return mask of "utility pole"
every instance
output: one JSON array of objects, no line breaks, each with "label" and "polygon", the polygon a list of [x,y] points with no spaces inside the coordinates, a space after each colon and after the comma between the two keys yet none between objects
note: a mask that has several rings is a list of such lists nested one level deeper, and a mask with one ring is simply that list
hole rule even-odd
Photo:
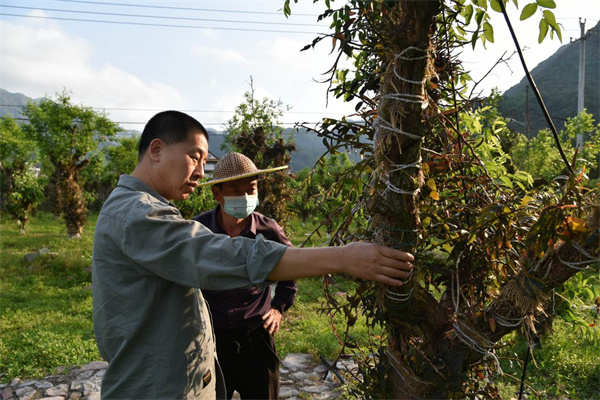
[{"label": "utility pole", "polygon": [[[579,37],[580,44],[579,67],[578,97],[577,114],[579,114],[583,111],[584,107],[585,81],[585,40],[588,38],[585,34],[585,26],[586,20],[579,18],[580,30],[580,39]],[[576,139],[576,148],[580,150],[583,146],[583,133],[578,133]]]},{"label": "utility pole", "polygon": [[529,85],[526,85],[526,100],[525,109],[526,133],[526,137],[531,140],[530,133],[530,124],[529,103]]}]

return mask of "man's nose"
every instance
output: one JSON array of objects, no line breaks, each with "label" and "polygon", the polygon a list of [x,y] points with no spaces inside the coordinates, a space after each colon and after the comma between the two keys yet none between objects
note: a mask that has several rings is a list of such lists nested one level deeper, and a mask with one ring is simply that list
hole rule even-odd
[{"label": "man's nose", "polygon": [[199,176],[198,177],[198,179],[202,179],[205,177],[204,166],[202,163],[199,163],[196,167],[195,171],[195,175]]}]

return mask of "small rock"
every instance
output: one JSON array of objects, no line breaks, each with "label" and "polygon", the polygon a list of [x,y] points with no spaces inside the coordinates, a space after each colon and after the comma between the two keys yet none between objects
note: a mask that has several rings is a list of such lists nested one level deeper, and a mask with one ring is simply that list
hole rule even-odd
[{"label": "small rock", "polygon": [[68,396],[69,389],[69,385],[65,384],[59,384],[58,386],[52,387],[47,389],[44,393],[45,396],[53,397],[57,396],[61,396],[65,397]]},{"label": "small rock", "polygon": [[81,367],[79,370],[81,372],[92,370],[96,371],[97,370],[105,369],[108,367],[108,363],[104,361],[95,361],[87,364]]},{"label": "small rock", "polygon": [[53,386],[51,383],[47,382],[36,382],[35,385],[36,388],[39,389],[44,390],[42,389],[47,389]]},{"label": "small rock", "polygon": [[317,385],[313,386],[305,387],[301,389],[303,392],[310,393],[318,393],[323,392],[326,387],[325,385]]},{"label": "small rock", "polygon": [[300,371],[293,373],[291,376],[296,380],[303,380],[307,378],[308,374],[308,373],[301,371]]},{"label": "small rock", "polygon": [[83,395],[79,392],[75,391],[76,392],[72,392],[68,400],[81,400],[82,396]]},{"label": "small rock", "polygon": [[11,387],[9,386],[7,386],[1,389],[0,392],[0,397],[5,400],[12,399],[14,393]]},{"label": "small rock", "polygon": [[299,394],[298,390],[291,388],[282,388],[280,391],[280,398],[288,398],[293,396],[297,396]]},{"label": "small rock", "polygon": [[42,254],[49,253],[50,253],[50,250],[47,248],[43,248],[36,252],[30,253],[29,253],[24,256],[25,260],[30,263],[37,257]]},{"label": "small rock", "polygon": [[19,400],[35,400],[40,398],[41,397],[35,388],[36,387],[29,386],[25,386],[27,387],[22,387],[18,388],[15,392],[18,397]]}]

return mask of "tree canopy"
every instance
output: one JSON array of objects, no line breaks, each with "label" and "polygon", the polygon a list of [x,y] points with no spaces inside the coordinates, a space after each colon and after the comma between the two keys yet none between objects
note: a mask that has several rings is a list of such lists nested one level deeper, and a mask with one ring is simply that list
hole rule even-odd
[{"label": "tree canopy", "polygon": [[76,237],[80,234],[87,215],[86,203],[79,180],[79,173],[90,161],[91,153],[97,150],[99,143],[114,136],[121,129],[101,112],[96,112],[92,108],[71,104],[70,95],[65,91],[54,100],[47,97],[43,99],[38,103],[29,102],[22,113],[28,119],[23,129],[29,138],[35,141],[40,152],[48,160],[52,170],[51,179],[58,191],[57,198],[62,201],[61,209],[64,215],[69,236]]},{"label": "tree canopy", "polygon": [[[554,129],[551,135],[567,173],[543,187],[532,187],[532,176],[516,168],[506,148],[510,134],[503,119],[492,108],[469,98],[469,76],[460,63],[460,47],[495,40],[489,12],[501,12],[508,24],[505,1],[488,0],[430,1],[355,1],[333,10],[329,1],[324,1],[327,8],[319,18],[330,20],[332,33],[316,37],[306,50],[330,38],[335,56],[329,75],[330,93],[347,101],[356,100],[356,114],[362,121],[326,119],[316,131],[331,143],[330,148],[350,147],[365,157],[355,166],[356,196],[350,199],[334,244],[362,238],[415,253],[418,269],[400,289],[360,282],[344,303],[328,295],[330,313],[344,315],[348,328],[339,340],[362,360],[357,393],[369,398],[463,398],[477,393],[498,397],[490,376],[501,373],[497,359],[497,341],[517,328],[532,342],[545,330],[553,290],[598,258],[599,222],[598,190],[586,187],[587,177],[574,161],[566,159],[559,136]],[[552,0],[541,0],[525,5],[521,12],[521,20],[539,16],[539,41],[562,34],[551,10],[556,6]],[[359,313],[366,315],[369,326],[382,325],[385,335],[374,335],[368,349],[361,349],[350,333]],[[352,231],[350,222],[362,210],[370,222],[366,231]],[[353,68],[339,67],[340,57],[349,57]],[[291,13],[290,1],[285,2],[284,12]]]}]

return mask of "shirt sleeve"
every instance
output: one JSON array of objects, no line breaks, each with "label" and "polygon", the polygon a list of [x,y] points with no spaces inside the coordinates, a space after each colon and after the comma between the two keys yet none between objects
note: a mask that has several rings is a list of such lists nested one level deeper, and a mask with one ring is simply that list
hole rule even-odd
[{"label": "shirt sleeve", "polygon": [[[298,288],[295,280],[290,280],[288,281],[278,281],[275,287],[275,294],[271,302],[271,308],[279,310],[282,314],[286,311],[293,305]],[[273,220],[271,220],[272,224],[270,227],[273,235],[270,239],[285,245],[289,247],[293,246],[280,225]]]},{"label": "shirt sleeve", "polygon": [[263,286],[268,275],[278,262],[286,249],[285,245],[267,240],[260,234],[255,240],[242,237],[232,238],[226,235],[215,234],[198,222],[183,219],[176,207],[166,204],[149,200],[137,204],[128,214],[123,226],[121,246],[125,255],[131,259],[143,275],[157,275],[165,279],[187,286],[220,290],[226,290],[254,285]]}]

